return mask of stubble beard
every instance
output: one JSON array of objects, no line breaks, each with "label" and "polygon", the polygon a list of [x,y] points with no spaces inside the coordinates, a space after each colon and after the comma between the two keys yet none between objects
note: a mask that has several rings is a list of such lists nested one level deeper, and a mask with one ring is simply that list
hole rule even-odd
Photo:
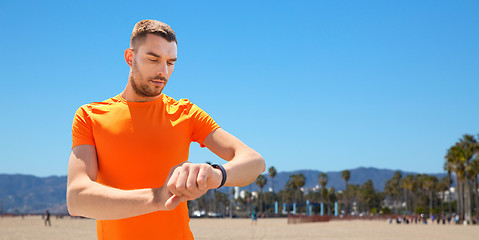
[{"label": "stubble beard", "polygon": [[149,81],[154,79],[166,81],[166,78],[159,76],[154,77],[147,80],[145,80],[143,76],[137,69],[136,65],[136,61],[133,61],[132,66],[132,73],[130,77],[130,82],[133,89],[137,95],[144,97],[154,97],[159,96],[162,92],[163,88],[155,87],[149,85]]}]

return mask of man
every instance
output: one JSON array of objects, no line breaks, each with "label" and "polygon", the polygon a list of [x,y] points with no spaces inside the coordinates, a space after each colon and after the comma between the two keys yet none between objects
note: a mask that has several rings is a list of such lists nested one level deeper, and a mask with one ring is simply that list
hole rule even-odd
[{"label": "man", "polygon": [[49,211],[47,209],[45,213],[45,218],[44,223],[46,227],[47,225],[48,223],[48,226],[51,226],[50,215]]},{"label": "man", "polygon": [[[125,50],[125,59],[130,68],[129,78],[125,90],[120,94],[102,102],[88,104],[79,108],[75,115],[72,128],[73,144],[68,169],[67,199],[68,209],[71,215],[97,219],[97,234],[99,239],[194,239],[189,227],[189,219],[186,201],[195,199],[203,195],[208,190],[224,186],[242,186],[252,183],[266,168],[262,157],[235,137],[219,127],[212,118],[197,106],[185,99],[177,101],[165,95],[162,91],[172,74],[177,56],[177,40],[174,32],[167,24],[152,20],[144,20],[137,23],[132,32],[130,48]],[[194,164],[187,162],[189,146],[193,140],[229,162],[222,166],[218,165]]]}]

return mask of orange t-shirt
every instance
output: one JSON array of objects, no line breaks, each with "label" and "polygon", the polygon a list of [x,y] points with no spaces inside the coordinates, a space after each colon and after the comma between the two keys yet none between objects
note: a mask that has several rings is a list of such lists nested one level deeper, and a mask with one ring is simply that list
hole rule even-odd
[{"label": "orange t-shirt", "polygon": [[[80,107],[75,114],[72,130],[73,142],[73,147],[86,144],[95,146],[98,158],[98,171],[97,182],[112,187],[126,190],[162,187],[170,169],[177,164],[188,160],[189,146],[192,141],[198,142],[203,147],[202,143],[208,134],[219,127],[211,117],[197,106],[185,99],[175,100],[163,94],[158,99],[150,102],[128,102],[119,95],[102,102],[91,103]],[[171,211],[160,211],[129,218],[117,220],[97,220],[97,231],[98,239],[194,239],[189,227],[189,219],[187,205],[185,201]]]}]

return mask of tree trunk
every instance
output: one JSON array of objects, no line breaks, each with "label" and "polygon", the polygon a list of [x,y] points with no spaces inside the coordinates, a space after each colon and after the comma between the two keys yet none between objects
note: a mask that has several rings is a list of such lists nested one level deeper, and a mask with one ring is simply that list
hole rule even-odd
[{"label": "tree trunk", "polygon": [[408,190],[407,191],[408,198],[406,204],[407,204],[407,208],[410,213],[414,213],[413,204],[414,197],[414,193],[412,191]]},{"label": "tree trunk", "polygon": [[205,195],[205,211],[207,214],[210,210],[210,199],[209,201],[210,190],[208,190]]},{"label": "tree trunk", "polygon": [[445,195],[446,191],[443,191],[442,194],[441,209],[441,215],[444,216],[444,207]]},{"label": "tree trunk", "polygon": [[415,211],[416,207],[417,209],[418,195],[414,193],[412,193],[413,198],[412,196],[411,201],[411,211]]},{"label": "tree trunk", "polygon": [[234,195],[233,193],[231,198],[232,198],[230,201],[230,207],[229,211],[230,210],[229,214],[230,218],[233,218],[233,210],[235,203],[234,205],[235,198],[234,200]]},{"label": "tree trunk", "polygon": [[472,216],[471,207],[471,198],[470,189],[471,191],[470,185],[470,181],[467,177],[467,174],[465,179],[464,194],[464,201],[465,199],[464,206],[464,213],[465,213],[464,215],[466,223],[467,224],[471,224],[471,214]]},{"label": "tree trunk", "polygon": [[477,192],[477,176],[472,176],[471,179],[471,208],[472,216],[474,216],[478,214],[479,212],[479,208],[478,201],[479,203]]},{"label": "tree trunk", "polygon": [[263,200],[262,187],[259,194],[260,213],[261,212],[262,214],[263,210]]},{"label": "tree trunk", "polygon": [[479,192],[477,180],[477,174],[474,180],[474,190],[476,198],[474,199],[476,199],[475,206],[475,212],[476,216],[479,215]]},{"label": "tree trunk", "polygon": [[429,190],[429,216],[432,216],[432,190]]},{"label": "tree trunk", "polygon": [[345,211],[345,215],[346,215],[350,212],[349,208],[349,204],[348,197],[349,199],[348,192],[348,187],[347,182],[346,180],[346,185],[345,194],[346,198]]},{"label": "tree trunk", "polygon": [[215,213],[216,213],[218,212],[217,207],[217,202],[216,193],[216,189],[214,189],[213,194],[213,201],[214,199],[213,204],[213,208]]},{"label": "tree trunk", "polygon": [[461,221],[463,218],[463,195],[461,189],[462,191],[462,182],[460,178],[456,172],[456,194],[457,198],[456,202],[457,206],[456,212],[460,217]]},{"label": "tree trunk", "polygon": [[273,194],[275,192],[274,189],[274,177],[271,177],[272,189]]},{"label": "tree trunk", "polygon": [[407,197],[406,202],[406,209],[408,212],[412,212],[413,211],[412,208],[412,198],[411,194],[412,195],[409,191],[410,190],[406,190]]},{"label": "tree trunk", "polygon": [[405,196],[406,209],[405,207],[406,212],[409,212],[410,205],[409,204],[409,194],[407,189],[404,190]]},{"label": "tree trunk", "polygon": [[448,199],[449,197],[448,201],[449,199],[448,204],[448,209],[449,207],[448,211],[448,214],[451,218],[452,211],[451,194],[450,189],[449,187],[448,194]]}]

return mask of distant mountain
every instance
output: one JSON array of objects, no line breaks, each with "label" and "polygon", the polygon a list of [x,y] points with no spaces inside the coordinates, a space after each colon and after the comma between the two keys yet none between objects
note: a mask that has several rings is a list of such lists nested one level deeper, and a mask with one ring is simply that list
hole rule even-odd
[{"label": "distant mountain", "polygon": [[[47,209],[54,213],[67,213],[66,200],[66,190],[67,176],[36,177],[31,175],[23,175],[17,174],[13,175],[5,174],[0,174],[0,212],[17,213],[42,213]],[[359,167],[361,168],[349,169],[351,173],[350,184],[362,184],[371,178],[375,188],[380,191],[384,190],[384,185],[388,179],[392,178],[396,170],[369,168]],[[302,173],[306,178],[305,188],[312,188],[318,185],[318,175],[322,172],[315,170],[296,170],[298,171],[278,172],[274,180],[274,187],[275,191],[282,190],[292,174]],[[326,172],[328,176],[328,182],[327,187],[333,187],[337,190],[344,190],[344,181],[341,177],[341,171]],[[241,188],[241,190],[252,191],[257,191],[260,189],[254,184]],[[265,174],[268,182],[262,191],[267,191],[271,186],[271,180],[266,172]],[[403,177],[409,174],[416,174],[418,173],[400,171]],[[444,174],[429,174],[439,178],[447,175]],[[229,188],[222,188],[222,192],[229,192]]]},{"label": "distant mountain", "polygon": [[23,213],[41,213],[48,209],[54,213],[66,213],[66,186],[67,180],[66,176],[37,177],[30,175],[22,175],[18,174],[12,175],[4,174],[0,174],[0,211],[12,213],[16,212]]}]

